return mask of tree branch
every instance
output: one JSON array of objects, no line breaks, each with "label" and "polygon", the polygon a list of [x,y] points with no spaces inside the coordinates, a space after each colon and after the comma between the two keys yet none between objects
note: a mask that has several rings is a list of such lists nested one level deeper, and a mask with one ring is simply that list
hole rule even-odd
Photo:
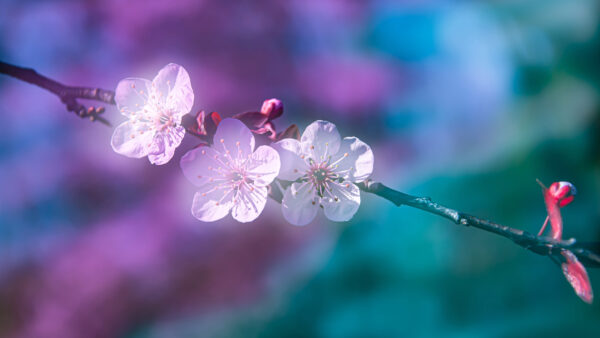
[{"label": "tree branch", "polygon": [[553,257],[560,254],[562,250],[569,250],[574,253],[583,264],[589,267],[595,268],[600,267],[600,256],[594,252],[588,249],[586,243],[579,243],[573,238],[561,241],[556,241],[548,237],[537,236],[526,231],[521,230],[502,225],[461,212],[447,207],[434,202],[428,197],[418,197],[406,194],[392,189],[379,182],[375,182],[368,180],[358,184],[361,190],[381,197],[393,203],[397,206],[407,205],[445,218],[459,225],[470,226],[508,238],[518,245],[537,254]]},{"label": "tree branch", "polygon": [[[436,203],[427,197],[417,197],[394,190],[378,182],[368,180],[357,185],[364,191],[377,195],[393,203],[397,206],[407,205],[440,216],[460,225],[470,226],[508,238],[520,246],[537,254],[556,258],[562,250],[571,250],[585,266],[596,268],[600,266],[600,256],[593,251],[588,249],[590,243],[579,243],[573,238],[568,240],[556,241],[548,237],[537,236],[528,232],[502,225],[461,212]],[[103,107],[86,107],[78,102],[77,99],[93,100],[112,105],[116,104],[114,91],[97,88],[67,86],[37,73],[34,69],[20,67],[6,63],[0,61],[0,73],[33,84],[49,91],[58,96],[68,109],[83,118],[88,118],[93,121],[97,120],[110,126],[109,122],[99,115],[105,111]],[[181,123],[189,133],[201,137],[194,132],[196,119],[191,116]],[[281,204],[282,193],[281,187],[272,185],[270,195],[275,200]],[[591,244],[597,247],[597,242]]]},{"label": "tree branch", "polygon": [[100,115],[106,110],[100,106],[96,107],[92,106],[86,107],[78,102],[77,99],[82,99],[98,101],[106,104],[115,105],[114,95],[114,91],[97,88],[77,87],[67,86],[37,73],[34,69],[21,67],[13,65],[0,61],[0,74],[5,74],[12,77],[38,86],[58,96],[62,102],[66,105],[68,111],[73,112],[81,118],[88,118],[92,121],[98,121],[110,126],[110,123]]}]

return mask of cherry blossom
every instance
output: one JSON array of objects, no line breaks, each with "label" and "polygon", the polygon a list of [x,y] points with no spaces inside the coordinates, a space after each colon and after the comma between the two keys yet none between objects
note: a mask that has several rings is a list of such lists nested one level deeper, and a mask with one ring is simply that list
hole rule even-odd
[{"label": "cherry blossom", "polygon": [[172,158],[175,150],[180,144],[185,134],[185,128],[180,125],[182,117],[190,111],[193,105],[194,97],[189,75],[184,68],[176,64],[171,63],[162,68],[156,77],[151,81],[139,78],[127,78],[119,82],[115,94],[115,100],[119,110],[128,120],[117,127],[114,132],[111,140],[111,144],[115,152],[133,158],[141,158],[147,156],[150,162],[157,165],[165,164]]},{"label": "cherry blossom", "polygon": [[356,137],[341,138],[335,125],[329,122],[318,120],[309,125],[302,135],[300,141],[293,139],[284,139],[274,144],[280,155],[282,166],[278,177],[283,180],[294,181],[285,191],[282,201],[282,209],[284,217],[287,221],[295,225],[304,225],[310,223],[316,215],[319,208],[323,208],[326,217],[334,221],[348,221],[354,216],[360,204],[360,189],[354,184],[366,180],[371,174],[373,170],[374,157],[371,148]]},{"label": "cherry blossom", "polygon": [[251,131],[238,119],[226,118],[220,122],[215,133],[212,146],[202,146],[190,151],[183,156],[180,162],[184,175],[199,188],[193,199],[192,214],[198,219],[205,222],[210,222],[218,220],[224,217],[231,211],[233,218],[240,222],[249,222],[255,220],[263,210],[267,199],[268,191],[267,186],[279,175],[280,165],[280,156],[272,147],[264,145],[255,149],[255,140]]}]

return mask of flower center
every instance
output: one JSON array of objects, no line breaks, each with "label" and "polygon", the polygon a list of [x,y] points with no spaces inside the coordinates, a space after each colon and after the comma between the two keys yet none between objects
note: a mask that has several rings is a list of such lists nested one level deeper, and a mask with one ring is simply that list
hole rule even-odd
[{"label": "flower center", "polygon": [[329,184],[338,177],[327,165],[326,163],[318,164],[314,163],[310,168],[307,174],[309,180],[315,188],[318,194],[323,198],[324,194],[330,190]]},{"label": "flower center", "polygon": [[235,183],[241,183],[245,180],[245,176],[241,173],[236,171],[237,172],[232,172],[231,176],[231,180]]},{"label": "flower center", "polygon": [[324,181],[328,178],[329,174],[329,173],[326,169],[322,168],[317,168],[312,170],[312,175],[315,181],[319,182],[323,182]]}]

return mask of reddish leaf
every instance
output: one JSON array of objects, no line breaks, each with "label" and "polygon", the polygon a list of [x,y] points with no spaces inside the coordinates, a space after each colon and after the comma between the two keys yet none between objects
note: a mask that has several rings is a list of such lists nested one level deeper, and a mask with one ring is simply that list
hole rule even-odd
[{"label": "reddish leaf", "polygon": [[218,125],[221,121],[221,119],[220,115],[216,112],[211,112],[204,121],[204,128],[206,132],[207,137],[212,141],[212,138],[216,131]]},{"label": "reddish leaf", "polygon": [[268,137],[269,139],[274,140],[276,139],[276,133],[274,125],[270,122],[268,122],[264,124],[264,126],[255,130],[253,130],[254,133],[259,134],[264,134],[268,133],[270,134]]},{"label": "reddish leaf", "polygon": [[287,138],[291,138],[295,139],[300,140],[300,134],[297,125],[293,124],[292,124],[284,131],[278,135],[277,134],[276,140],[279,140]]},{"label": "reddish leaf", "polygon": [[562,240],[563,221],[561,216],[560,209],[557,199],[551,194],[547,188],[543,187],[544,200],[546,207],[549,219],[551,226],[551,237],[556,240]]},{"label": "reddish leaf", "polygon": [[565,250],[561,252],[566,261],[561,264],[562,271],[568,281],[571,285],[578,296],[587,303],[591,304],[593,300],[593,293],[586,269],[578,260],[576,256],[570,250]]},{"label": "reddish leaf", "polygon": [[260,112],[246,112],[242,113],[238,113],[232,117],[238,119],[246,124],[250,129],[257,128],[262,128],[269,120],[268,116],[263,114]]}]

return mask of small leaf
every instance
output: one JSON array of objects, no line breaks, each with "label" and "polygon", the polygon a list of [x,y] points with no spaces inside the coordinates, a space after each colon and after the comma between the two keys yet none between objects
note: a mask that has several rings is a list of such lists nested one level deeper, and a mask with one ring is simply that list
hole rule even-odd
[{"label": "small leaf", "polygon": [[296,124],[292,124],[284,131],[278,135],[277,136],[276,140],[277,139],[278,141],[287,138],[292,138],[298,140],[300,140],[300,133],[298,128]]},{"label": "small leaf", "polygon": [[566,261],[561,264],[561,268],[567,280],[571,285],[578,296],[587,303],[591,304],[593,300],[593,293],[590,281],[585,267],[580,263],[575,255],[570,250],[565,250],[561,252]]}]

